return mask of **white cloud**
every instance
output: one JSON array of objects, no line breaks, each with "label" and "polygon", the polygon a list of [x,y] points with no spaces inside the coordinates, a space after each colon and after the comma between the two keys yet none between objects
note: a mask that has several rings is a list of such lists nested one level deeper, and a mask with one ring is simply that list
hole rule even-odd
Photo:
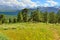
[{"label": "white cloud", "polygon": [[16,0],[0,0],[0,5],[6,5],[14,7],[14,6],[23,8],[27,7],[31,8],[36,7],[38,6],[37,2],[33,2],[30,0],[18,0],[20,1]]},{"label": "white cloud", "polygon": [[47,7],[50,5],[48,3],[43,3],[45,4],[42,6]]},{"label": "white cloud", "polygon": [[53,0],[46,0],[46,2],[42,4],[40,4],[42,3],[38,1],[34,2],[31,0],[0,0],[0,5],[5,5],[17,8],[19,9],[20,8],[27,8],[25,7],[31,8],[39,6],[45,6],[43,7],[51,6],[55,6],[59,4]]},{"label": "white cloud", "polygon": [[58,5],[58,2],[57,2],[53,0],[47,0],[45,4],[43,5],[48,6],[54,6]]},{"label": "white cloud", "polygon": [[45,3],[42,3],[38,1],[36,2],[40,5],[37,6],[48,7],[57,6],[58,4],[59,3],[53,0],[46,0]]}]

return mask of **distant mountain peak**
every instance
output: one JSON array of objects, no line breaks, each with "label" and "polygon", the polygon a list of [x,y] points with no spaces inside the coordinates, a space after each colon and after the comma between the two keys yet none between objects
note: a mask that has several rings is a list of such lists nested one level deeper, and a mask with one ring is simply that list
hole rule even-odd
[{"label": "distant mountain peak", "polygon": [[[20,8],[15,7],[17,6],[13,7],[4,5],[0,5],[0,15],[2,13],[9,14],[16,14],[21,10],[23,9]],[[45,11],[50,12],[54,11],[53,12],[57,13],[58,10],[60,10],[60,7],[59,6],[49,7],[42,7],[38,6],[40,7],[30,8],[28,9],[33,10],[37,10],[35,9],[39,8],[39,10],[44,12]],[[28,8],[28,7],[27,6],[27,8]],[[12,13],[10,13],[10,12],[11,12]]]}]

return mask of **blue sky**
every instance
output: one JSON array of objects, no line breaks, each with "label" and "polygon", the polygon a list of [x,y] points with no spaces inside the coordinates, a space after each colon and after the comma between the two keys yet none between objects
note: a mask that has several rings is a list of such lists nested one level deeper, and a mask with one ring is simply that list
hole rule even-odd
[{"label": "blue sky", "polygon": [[60,0],[0,0],[0,5],[4,5],[12,7],[20,8],[24,8],[28,7],[31,8],[40,6],[49,7],[56,6],[60,6],[60,2],[59,4]]},{"label": "blue sky", "polygon": [[[31,1],[38,2],[36,1],[40,2],[40,5],[44,6],[60,6],[60,0],[33,0]],[[48,2],[49,1],[51,2]],[[45,4],[46,5],[44,5],[44,4]],[[47,4],[48,4],[49,5],[47,5]],[[51,5],[51,4],[52,4],[53,5]]]}]

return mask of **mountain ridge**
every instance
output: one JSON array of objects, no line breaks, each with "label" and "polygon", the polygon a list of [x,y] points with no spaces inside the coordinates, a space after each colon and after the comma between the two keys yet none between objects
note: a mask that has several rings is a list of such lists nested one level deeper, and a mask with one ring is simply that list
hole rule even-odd
[{"label": "mountain ridge", "polygon": [[[20,10],[23,10],[19,8],[20,9],[13,7],[7,6],[7,7],[2,5],[2,7],[0,4],[0,14],[12,15],[17,15]],[[27,8],[31,10],[37,10],[35,9],[39,8],[39,10],[45,12],[45,11],[49,12],[53,12],[52,11],[56,13],[58,12],[59,9],[60,11],[60,7],[39,7],[35,8]]]}]

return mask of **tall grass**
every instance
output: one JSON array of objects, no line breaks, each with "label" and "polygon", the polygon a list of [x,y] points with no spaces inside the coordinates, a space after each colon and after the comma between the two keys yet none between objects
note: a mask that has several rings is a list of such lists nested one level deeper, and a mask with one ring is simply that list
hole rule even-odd
[{"label": "tall grass", "polygon": [[[47,28],[50,27],[51,25],[45,24],[45,23],[15,23],[15,24],[2,24],[2,25],[0,25],[0,26],[2,29],[0,29],[0,32],[7,36],[7,37],[10,38],[10,40],[54,40],[54,34],[51,29]],[[52,26],[53,26],[53,25]]]}]

